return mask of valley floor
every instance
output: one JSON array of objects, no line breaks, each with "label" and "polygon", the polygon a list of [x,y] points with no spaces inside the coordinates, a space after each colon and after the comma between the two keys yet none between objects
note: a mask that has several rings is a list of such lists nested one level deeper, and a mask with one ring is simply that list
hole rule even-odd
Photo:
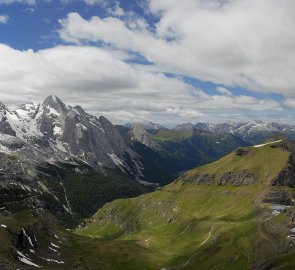
[{"label": "valley floor", "polygon": [[[272,204],[260,202],[260,197],[268,193],[272,194],[286,191],[292,198],[294,190],[287,188],[271,187],[267,189],[256,185],[237,187],[222,187],[176,183],[168,186],[157,192],[126,200],[118,200],[105,206],[90,220],[81,228],[72,233],[61,228],[52,217],[44,212],[37,213],[26,211],[13,215],[0,215],[0,239],[1,243],[0,250],[1,266],[5,269],[33,269],[38,268],[26,262],[21,264],[18,251],[22,253],[29,261],[45,269],[194,269],[295,269],[295,248],[293,239],[288,237],[291,226],[290,221],[295,212],[295,207],[287,207],[280,212],[271,209]],[[37,242],[33,243],[33,247],[19,240],[23,227],[32,239],[36,236]]]},{"label": "valley floor", "polygon": [[[294,207],[289,207],[279,213],[274,214],[270,204],[259,202],[259,196],[264,196],[269,192],[294,192],[290,188],[274,188],[266,189],[261,186],[226,187],[186,185],[185,187],[173,184],[157,193],[145,195],[138,198],[115,202],[101,209],[95,217],[81,229],[77,230],[75,233],[93,238],[110,239],[108,243],[112,246],[121,246],[121,251],[133,244],[134,251],[130,253],[137,256],[131,259],[129,251],[123,258],[125,262],[129,262],[124,269],[137,269],[140,264],[142,269],[275,269],[276,265],[284,269],[295,269],[295,260],[291,259],[295,252],[292,239],[287,237],[291,226],[289,221],[294,212]],[[108,269],[121,269],[113,266]],[[116,259],[118,254],[113,254]]]}]

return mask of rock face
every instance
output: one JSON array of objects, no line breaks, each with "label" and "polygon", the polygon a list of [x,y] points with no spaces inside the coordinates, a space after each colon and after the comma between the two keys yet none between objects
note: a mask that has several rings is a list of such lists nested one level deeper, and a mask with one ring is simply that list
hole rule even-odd
[{"label": "rock face", "polygon": [[115,127],[104,117],[98,118],[87,113],[79,106],[73,107],[65,105],[60,99],[55,96],[48,96],[42,104],[29,103],[23,105],[15,111],[10,111],[4,104],[0,103],[0,151],[39,162],[51,160],[51,162],[62,161],[67,161],[73,158],[83,161],[98,171],[101,167],[118,168],[125,173],[135,179],[139,180],[142,176],[141,171],[141,166],[138,155],[127,145],[122,137]]},{"label": "rock face", "polygon": [[144,126],[139,123],[134,123],[136,124],[133,124],[129,132],[130,140],[133,141],[137,141],[148,147],[152,149],[160,149],[160,144],[153,139],[151,137],[144,127]]},{"label": "rock face", "polygon": [[287,186],[294,187],[295,185],[295,153],[293,152],[291,152],[291,154],[289,158],[288,163],[286,167],[282,169],[278,176],[273,180],[272,185],[275,186]]},{"label": "rock face", "polygon": [[228,185],[240,186],[243,185],[249,185],[254,183],[257,181],[257,177],[254,173],[243,170],[244,171],[236,172],[229,172],[219,175],[215,175],[205,174],[192,177],[189,178],[184,181],[187,182],[196,184],[217,185],[223,185],[221,186]]},{"label": "rock face", "polygon": [[239,172],[230,172],[223,174],[218,177],[217,184],[220,185],[234,185],[236,186],[254,184],[257,180],[257,178],[255,174],[251,172],[243,171]]},{"label": "rock face", "polygon": [[215,175],[203,174],[204,175],[200,175],[193,177],[188,178],[184,181],[187,182],[197,184],[203,184],[212,185],[216,182],[214,181],[215,179]]},{"label": "rock face", "polygon": [[235,154],[238,156],[243,156],[248,154],[248,150],[247,149],[239,148],[235,151]]},{"label": "rock face", "polygon": [[135,125],[140,126],[144,129],[147,130],[152,130],[165,129],[165,127],[161,125],[151,122],[136,122],[134,123],[128,123],[124,126],[127,128],[131,128],[135,126]]}]

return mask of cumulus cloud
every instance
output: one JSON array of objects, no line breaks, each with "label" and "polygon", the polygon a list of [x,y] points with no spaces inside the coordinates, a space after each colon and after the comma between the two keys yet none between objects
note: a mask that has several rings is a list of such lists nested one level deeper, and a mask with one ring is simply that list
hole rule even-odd
[{"label": "cumulus cloud", "polygon": [[[30,5],[34,5],[40,2],[46,2],[48,3],[52,1],[53,0],[0,0],[0,5],[10,5],[16,3]],[[26,11],[30,11],[30,9],[29,9]]]},{"label": "cumulus cloud", "polygon": [[9,20],[9,16],[7,15],[4,14],[0,15],[0,24],[6,24],[8,21]]},{"label": "cumulus cloud", "polygon": [[99,115],[104,115],[117,123],[121,122],[144,120],[150,120],[166,124],[173,124],[177,122],[191,121],[193,119],[200,119],[210,114],[218,114],[223,109],[228,109],[235,113],[242,110],[254,111],[265,110],[280,110],[281,104],[272,100],[261,100],[248,96],[210,95],[201,90],[197,89],[178,78],[168,77],[163,73],[146,70],[139,65],[129,64],[129,54],[116,50],[86,46],[60,46],[49,49],[37,51],[30,50],[20,51],[0,43],[0,53],[1,57],[0,66],[0,96],[3,102],[13,105],[28,100],[42,101],[48,94],[56,94],[67,103],[80,105],[90,112]]},{"label": "cumulus cloud", "polygon": [[36,0],[0,0],[0,5],[3,4],[10,5],[8,4],[19,3],[33,5],[38,1]]},{"label": "cumulus cloud", "polygon": [[80,44],[84,42],[103,42],[117,48],[139,53],[153,64],[158,70],[177,74],[181,74],[216,83],[231,86],[240,86],[256,91],[275,92],[288,96],[294,96],[295,78],[295,34],[293,30],[295,19],[293,12],[295,5],[294,0],[283,0],[279,2],[275,0],[231,0],[227,1],[211,0],[207,1],[199,0],[148,0],[149,14],[159,19],[152,27],[144,23],[144,18],[131,20],[134,27],[130,27],[130,18],[119,19],[114,17],[101,18],[96,16],[86,20],[76,13],[70,13],[65,19],[61,20],[60,36],[66,41]]}]

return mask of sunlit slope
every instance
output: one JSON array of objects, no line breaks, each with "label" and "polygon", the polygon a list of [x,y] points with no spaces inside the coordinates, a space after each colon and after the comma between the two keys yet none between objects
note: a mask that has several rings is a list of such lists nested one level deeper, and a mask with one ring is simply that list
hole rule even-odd
[{"label": "sunlit slope", "polygon": [[193,182],[199,175],[209,175],[213,176],[215,184],[218,184],[218,177],[227,173],[235,174],[236,173],[248,172],[254,176],[255,184],[269,184],[279,173],[283,168],[287,166],[287,163],[290,156],[290,152],[284,149],[285,142],[279,143],[269,143],[252,147],[244,148],[240,148],[226,156],[212,163],[189,171],[184,174],[183,179],[188,181],[191,179]]},{"label": "sunlit slope", "polygon": [[[290,153],[280,142],[280,145],[269,144],[264,146],[245,148],[244,154],[234,152],[216,162],[188,172],[173,183],[155,192],[131,199],[117,200],[104,206],[91,219],[76,230],[77,234],[97,239],[97,241],[108,241],[114,245],[133,242],[135,246],[139,246],[145,249],[140,252],[137,257],[140,262],[145,255],[145,262],[142,269],[253,269],[264,269],[261,267],[274,265],[281,260],[286,260],[281,264],[282,269],[293,269],[295,263],[290,259],[293,253],[287,241],[289,219],[292,214],[293,206],[289,207],[284,213],[274,216],[270,207],[272,203],[280,203],[281,195],[293,198],[293,189],[288,187],[274,187],[270,185],[272,179],[276,178],[283,169],[287,167],[290,157]],[[247,171],[257,175],[255,182],[237,185],[231,184],[218,185],[218,177],[229,172],[241,173]],[[192,179],[204,175],[214,175],[214,181],[198,183]],[[269,193],[276,194],[269,203],[265,203]],[[135,269],[130,263],[129,269]]]}]

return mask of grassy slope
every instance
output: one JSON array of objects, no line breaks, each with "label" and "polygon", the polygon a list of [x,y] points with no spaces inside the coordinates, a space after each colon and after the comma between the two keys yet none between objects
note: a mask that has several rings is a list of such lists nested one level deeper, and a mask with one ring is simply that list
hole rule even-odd
[{"label": "grassy slope", "polygon": [[247,148],[249,152],[247,155],[242,156],[238,156],[233,152],[221,159],[208,165],[203,166],[187,172],[183,177],[192,177],[196,175],[209,174],[213,174],[218,175],[223,174],[227,172],[238,172],[244,170],[254,172],[259,176],[260,183],[269,184],[269,181],[273,179],[278,173],[286,164],[290,154],[286,151],[284,151],[278,148],[271,148],[269,144],[265,146],[256,148],[254,147]]},{"label": "grassy slope", "polygon": [[[262,204],[260,200],[263,194],[269,189],[281,189],[276,187],[268,188],[268,180],[253,185],[236,187],[230,186],[213,186],[186,184],[175,182],[156,192],[135,198],[115,201],[102,208],[84,228],[76,231],[77,234],[98,239],[110,239],[96,241],[109,241],[112,245],[132,243],[137,253],[138,262],[148,260],[140,269],[156,269],[160,267],[175,267],[177,269],[198,269],[252,269],[254,262],[258,265],[275,264],[284,259],[285,269],[292,269],[290,258],[292,253],[286,253],[273,257],[276,252],[276,248],[285,244],[285,239],[288,229],[286,225],[288,219],[286,213],[274,218],[271,217],[268,205]],[[289,154],[283,150],[275,149],[266,146],[261,148],[251,148],[251,155],[242,157],[238,159],[231,154],[216,162],[192,171],[188,174],[213,172],[220,173],[230,170],[251,169],[263,173],[266,169],[267,173],[260,174],[261,180],[277,175],[282,167],[286,165]],[[136,263],[128,264],[129,269],[136,269]],[[294,192],[288,188],[282,188],[289,192]],[[138,244],[142,249],[135,248]],[[140,251],[144,248],[145,252]]]},{"label": "grassy slope", "polygon": [[[80,234],[93,237],[114,238],[124,240],[136,240],[137,243],[153,252],[155,258],[150,263],[151,270],[157,267],[184,265],[190,257],[195,258],[196,254],[210,248],[210,244],[216,236],[214,247],[218,243],[224,246],[221,251],[214,251],[217,260],[211,260],[212,266],[220,266],[219,259],[226,253],[237,260],[232,266],[248,265],[244,255],[249,248],[253,248],[254,235],[250,233],[254,230],[255,224],[252,218],[252,209],[251,204],[253,200],[254,189],[245,188],[241,189],[234,188],[230,190],[224,187],[220,188],[188,185],[184,186],[174,184],[154,194],[142,196],[136,199],[118,200],[99,212],[93,219],[99,219],[101,215],[112,212],[115,219],[119,218],[119,222],[106,223],[101,226],[90,224],[86,230],[79,231]],[[235,248],[231,242],[225,243],[224,239],[234,237]],[[119,229],[119,224],[126,224],[127,233]],[[243,204],[234,205],[233,201],[243,200]],[[205,261],[204,268],[208,267],[208,261]],[[209,236],[210,230],[213,236]],[[236,252],[236,247],[240,252]]]},{"label": "grassy slope", "polygon": [[[66,269],[80,270],[89,269],[136,269],[140,269],[140,266],[149,262],[150,258],[148,250],[132,241],[119,241],[115,243],[108,241],[98,241],[95,239],[77,236],[62,228],[54,216],[45,211],[28,210],[13,214],[5,213],[3,216],[0,210],[0,225],[5,224],[7,228],[0,227],[0,269],[13,270],[17,269],[24,270],[37,268],[22,263],[17,260],[16,249],[24,254],[43,269]],[[22,230],[23,227],[28,232],[34,233],[38,241],[37,246],[17,247],[13,243]],[[59,246],[59,248],[55,248],[60,254],[58,255],[48,247],[52,247],[51,242]],[[53,261],[48,261],[41,258],[52,259],[65,262],[63,264],[59,264]],[[34,250],[34,253],[29,252],[30,249]]]}]

